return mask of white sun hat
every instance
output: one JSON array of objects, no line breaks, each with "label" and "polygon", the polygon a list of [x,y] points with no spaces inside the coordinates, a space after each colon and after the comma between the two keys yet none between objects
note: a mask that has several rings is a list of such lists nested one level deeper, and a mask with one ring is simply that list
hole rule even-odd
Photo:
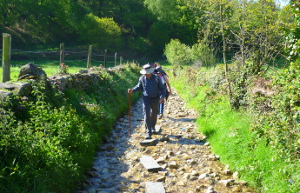
[{"label": "white sun hat", "polygon": [[144,68],[139,72],[142,74],[149,74],[154,72],[155,68],[153,68],[150,64],[146,64],[142,67]]}]

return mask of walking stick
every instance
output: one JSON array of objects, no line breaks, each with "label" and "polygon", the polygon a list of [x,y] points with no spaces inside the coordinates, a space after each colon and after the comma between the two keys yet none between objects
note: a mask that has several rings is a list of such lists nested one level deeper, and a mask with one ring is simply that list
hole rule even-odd
[{"label": "walking stick", "polygon": [[128,93],[128,97],[129,111],[129,135],[131,135],[132,131],[132,102],[130,101],[132,101],[131,97],[132,99],[132,94],[130,93]]}]

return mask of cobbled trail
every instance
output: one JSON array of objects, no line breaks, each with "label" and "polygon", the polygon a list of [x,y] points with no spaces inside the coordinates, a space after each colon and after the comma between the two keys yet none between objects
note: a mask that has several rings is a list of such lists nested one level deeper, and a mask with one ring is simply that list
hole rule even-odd
[{"label": "cobbled trail", "polygon": [[[197,113],[191,109],[186,109],[184,103],[176,93],[169,97],[165,105],[164,117],[158,120],[157,125],[161,126],[161,131],[151,137],[159,141],[153,146],[141,146],[140,142],[144,140],[145,134],[145,129],[143,119],[142,100],[139,100],[132,108],[132,133],[130,134],[130,125],[128,115],[118,120],[111,134],[107,138],[105,143],[101,145],[101,148],[95,157],[94,165],[89,172],[87,172],[86,179],[76,193],[138,193],[142,192],[161,193],[161,191],[155,192],[146,188],[146,182],[160,183],[163,187],[164,191],[168,193],[194,193],[199,192],[208,193],[257,192],[248,187],[246,182],[239,179],[239,173],[231,171],[228,167],[219,162],[219,157],[211,152],[210,144],[206,141],[206,137],[197,131],[196,121]],[[151,156],[161,166],[162,170],[157,172],[151,172],[146,169],[140,161],[142,156]]]}]

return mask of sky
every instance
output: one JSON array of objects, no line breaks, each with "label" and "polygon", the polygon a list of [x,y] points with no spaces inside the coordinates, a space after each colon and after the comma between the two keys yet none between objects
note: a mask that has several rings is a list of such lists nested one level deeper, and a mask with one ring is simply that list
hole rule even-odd
[{"label": "sky", "polygon": [[291,0],[276,0],[276,2],[282,6],[282,7],[287,5],[290,1]]}]

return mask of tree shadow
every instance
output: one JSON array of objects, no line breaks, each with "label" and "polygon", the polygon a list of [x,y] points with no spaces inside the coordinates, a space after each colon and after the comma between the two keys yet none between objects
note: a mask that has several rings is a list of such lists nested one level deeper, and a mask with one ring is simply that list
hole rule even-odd
[{"label": "tree shadow", "polygon": [[170,119],[170,120],[178,122],[178,121],[181,122],[196,122],[196,118],[187,118],[179,117],[178,119],[169,117],[167,118]]}]

